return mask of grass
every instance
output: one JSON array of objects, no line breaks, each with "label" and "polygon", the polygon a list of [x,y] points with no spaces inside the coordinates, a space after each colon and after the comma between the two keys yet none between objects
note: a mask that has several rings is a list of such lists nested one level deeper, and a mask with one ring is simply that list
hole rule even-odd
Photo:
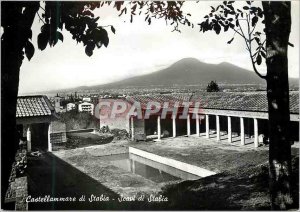
[{"label": "grass", "polygon": [[[226,171],[216,175],[208,177],[195,181],[186,181],[168,186],[163,189],[162,194],[169,197],[169,201],[165,207],[174,210],[256,210],[270,210],[270,201],[268,185],[268,164],[266,163],[256,166],[248,166],[226,172]],[[298,155],[293,157],[292,164],[293,169],[292,180],[292,194],[294,202],[290,209],[299,209],[299,159]]]},{"label": "grass", "polygon": [[113,135],[104,134],[98,133],[95,134],[90,132],[78,132],[74,133],[67,133],[67,140],[66,147],[69,148],[74,149],[72,148],[84,147],[94,145],[105,144],[110,143],[113,139],[114,138]]}]

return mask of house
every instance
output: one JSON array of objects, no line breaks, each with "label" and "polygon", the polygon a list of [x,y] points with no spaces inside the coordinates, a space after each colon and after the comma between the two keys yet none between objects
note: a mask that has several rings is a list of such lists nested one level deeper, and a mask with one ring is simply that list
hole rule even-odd
[{"label": "house", "polygon": [[68,103],[66,106],[66,111],[69,111],[77,109],[76,108],[76,104],[74,103]]},{"label": "house", "polygon": [[[218,141],[224,140],[224,135],[229,143],[233,143],[233,137],[238,137],[240,144],[245,145],[246,138],[252,138],[255,147],[259,147],[259,143],[263,137],[268,138],[268,106],[266,93],[260,92],[200,92],[192,94],[172,94],[144,95],[127,97],[126,101],[130,106],[139,105],[141,110],[139,117],[139,113],[126,115],[122,114],[117,114],[120,116],[109,117],[100,119],[100,127],[106,125],[110,127],[116,127],[127,130],[131,135],[132,140],[144,140],[146,136],[155,136],[159,141],[162,137],[191,136],[204,136],[207,138],[212,138]],[[290,140],[299,141],[299,94],[296,92],[290,92]],[[100,107],[100,114],[106,113],[110,114],[111,110]],[[160,110],[154,110],[150,102],[155,102]],[[145,117],[147,112],[150,117]],[[149,111],[153,112],[149,115]],[[121,100],[114,100],[119,102]]]},{"label": "house", "polygon": [[50,128],[50,123],[57,118],[55,114],[55,109],[52,105],[47,97],[42,95],[38,95],[34,96],[19,96],[17,100],[17,105],[16,118],[17,128],[23,140],[27,140],[27,148],[28,152],[35,150],[45,150],[52,151],[52,146],[50,136],[51,133]]},{"label": "house", "polygon": [[91,98],[89,97],[83,97],[82,100],[84,102],[91,102]]},{"label": "house", "polygon": [[93,116],[94,112],[94,105],[92,103],[84,102],[82,104],[81,102],[78,106],[78,111],[81,112],[88,112],[92,114]]}]

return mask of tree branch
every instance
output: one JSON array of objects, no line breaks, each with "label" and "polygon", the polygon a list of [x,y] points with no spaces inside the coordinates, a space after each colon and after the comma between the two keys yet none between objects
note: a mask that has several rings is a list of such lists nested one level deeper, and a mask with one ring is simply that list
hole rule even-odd
[{"label": "tree branch", "polygon": [[251,39],[251,35],[256,25],[256,23],[252,31],[250,29],[250,14],[248,14],[247,17],[247,25],[248,31],[249,41],[248,39],[249,45],[248,43],[249,47],[249,53],[252,65],[255,72],[260,78],[265,79],[266,79],[266,76],[264,76],[260,73],[258,71],[256,68],[255,63],[253,59],[252,50],[252,46],[251,41],[252,43]]},{"label": "tree branch", "polygon": [[42,18],[40,16],[38,12],[36,12],[39,18],[39,20],[40,20],[45,24],[46,24]]}]

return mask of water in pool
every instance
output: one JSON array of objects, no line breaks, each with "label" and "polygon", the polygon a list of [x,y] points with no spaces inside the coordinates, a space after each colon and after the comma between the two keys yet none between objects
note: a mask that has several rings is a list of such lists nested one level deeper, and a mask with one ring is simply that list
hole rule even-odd
[{"label": "water in pool", "polygon": [[164,182],[180,180],[193,180],[201,178],[201,177],[186,172],[166,165],[147,159],[131,153],[127,154],[122,154],[100,157],[104,160],[106,160],[113,165],[124,170],[144,177],[145,178],[157,183]]}]

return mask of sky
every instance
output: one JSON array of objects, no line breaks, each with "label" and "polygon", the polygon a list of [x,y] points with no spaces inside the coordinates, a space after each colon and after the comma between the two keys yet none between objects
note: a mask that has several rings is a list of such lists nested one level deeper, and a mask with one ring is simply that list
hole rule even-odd
[{"label": "sky", "polygon": [[[37,36],[40,31],[41,23],[36,16],[33,26],[33,43],[35,47],[35,56],[29,61],[25,58],[21,67],[19,90],[19,95],[38,92],[82,86],[98,85],[116,81],[130,77],[149,73],[160,70],[183,58],[190,57],[196,58],[203,62],[217,64],[223,62],[228,62],[247,69],[252,70],[252,66],[250,60],[248,52],[246,51],[244,41],[236,36],[235,40],[230,45],[226,42],[232,38],[233,32],[231,31],[217,35],[213,32],[202,33],[197,26],[193,29],[184,25],[180,27],[181,33],[176,32],[172,32],[172,26],[168,25],[162,20],[152,20],[152,24],[148,25],[144,20],[144,16],[135,16],[132,24],[129,18],[125,16],[118,17],[116,10],[110,7],[106,7],[96,11],[95,14],[101,16],[97,23],[103,26],[112,24],[117,31],[114,35],[110,30],[110,28],[106,28],[109,34],[110,41],[107,48],[103,47],[94,50],[94,54],[90,57],[86,56],[84,49],[83,44],[77,44],[67,31],[63,31],[64,39],[63,43],[59,41],[57,45],[51,48],[48,45],[45,51],[40,51],[37,47]],[[299,1],[292,1],[292,28],[290,36],[290,41],[296,47],[288,49],[289,65],[289,77],[299,78]],[[183,10],[192,14],[191,20],[195,23],[199,23],[204,20],[203,18],[210,10],[210,6],[218,5],[220,2],[213,1],[186,2]],[[266,69],[265,65],[260,65],[259,69],[261,73],[265,73]],[[238,1],[238,5],[245,5],[246,3]],[[254,4],[261,5],[260,1]]]}]

